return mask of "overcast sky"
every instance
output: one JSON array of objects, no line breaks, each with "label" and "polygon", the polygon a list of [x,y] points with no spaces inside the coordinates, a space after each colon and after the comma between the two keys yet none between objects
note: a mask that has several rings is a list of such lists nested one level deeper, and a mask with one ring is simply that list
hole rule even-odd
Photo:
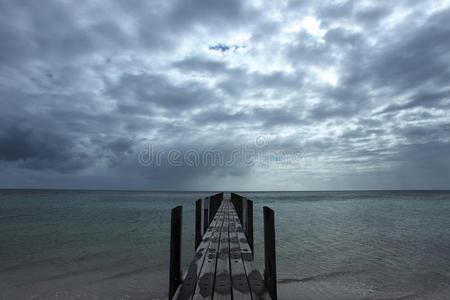
[{"label": "overcast sky", "polygon": [[[121,1],[40,1],[0,0],[0,187],[213,190],[290,190],[450,188],[450,1],[383,0],[371,1],[243,1],[239,0]],[[226,164],[205,162],[202,155],[209,150],[222,154]],[[160,162],[137,159],[150,148],[160,154]],[[248,159],[231,159],[243,149],[248,153]],[[190,164],[196,153],[201,158],[198,164]],[[177,153],[170,157],[175,163],[168,161],[170,151]]]}]

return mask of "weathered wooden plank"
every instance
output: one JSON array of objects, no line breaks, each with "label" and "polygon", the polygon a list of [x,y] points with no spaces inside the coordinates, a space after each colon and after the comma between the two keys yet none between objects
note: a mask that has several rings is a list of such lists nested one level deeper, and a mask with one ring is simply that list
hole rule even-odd
[{"label": "weathered wooden plank", "polygon": [[[175,299],[182,300],[192,299],[237,300],[276,300],[276,289],[272,297],[267,286],[267,282],[256,268],[253,259],[253,252],[248,241],[253,238],[253,207],[251,201],[235,194],[233,197],[243,216],[239,216],[234,205],[228,200],[223,200],[223,194],[217,194],[208,198],[210,209],[206,212],[204,220],[212,219],[202,239],[181,285],[176,292]],[[266,216],[267,212],[265,210],[265,223],[269,224],[265,233],[273,237],[273,241],[266,238],[274,247],[274,226],[270,224],[270,216]],[[197,244],[198,227],[197,220],[198,212],[198,200],[196,206],[196,242]],[[275,270],[273,266],[265,269]],[[241,225],[245,221],[245,228]],[[269,277],[274,278],[272,272]],[[276,272],[274,280],[276,285]]]},{"label": "weathered wooden plank", "polygon": [[[192,299],[196,300],[205,299],[212,299],[213,291],[215,270],[217,261],[217,255],[222,227],[224,218],[223,211],[225,206],[221,206],[216,214],[214,218],[218,220],[218,222],[212,231],[213,233],[211,238],[211,242],[208,247],[206,255],[196,287],[194,295]],[[207,229],[210,230],[211,227]]]},{"label": "weathered wooden plank", "polygon": [[233,207],[229,212],[230,225],[229,226],[229,234],[230,256],[230,270],[232,278],[232,289],[233,299],[252,300],[251,295],[247,277],[244,266],[241,254],[241,250],[236,230],[236,222],[235,218],[237,218]]},{"label": "weathered wooden plank", "polygon": [[218,222],[218,219],[215,219],[210,227],[204,235],[202,240],[199,245],[187,271],[184,277],[183,283],[178,290],[175,299],[180,300],[184,300],[191,299],[194,293],[198,280],[207,252],[207,250],[211,242],[211,238],[213,234],[215,226]]},{"label": "weathered wooden plank", "polygon": [[214,284],[214,291],[213,300],[231,300],[231,285],[229,253],[229,238],[228,234],[229,226],[229,202],[222,202],[224,206],[224,219],[221,232],[217,262]]},{"label": "weathered wooden plank", "polygon": [[251,251],[241,225],[239,221],[239,217],[235,214],[236,231],[241,250],[241,254],[251,293],[253,300],[270,300],[271,297],[266,288],[263,278],[261,274],[257,269],[255,265]]},{"label": "weathered wooden plank", "polygon": [[169,300],[171,300],[173,297],[182,280],[181,275],[181,251],[182,217],[182,206],[178,206],[171,210],[171,225],[170,258],[169,286]]}]

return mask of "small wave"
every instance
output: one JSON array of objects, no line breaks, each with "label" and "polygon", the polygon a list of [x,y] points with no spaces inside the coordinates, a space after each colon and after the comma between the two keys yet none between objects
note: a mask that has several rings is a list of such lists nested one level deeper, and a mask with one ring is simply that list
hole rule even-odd
[{"label": "small wave", "polygon": [[404,295],[393,298],[391,299],[394,300],[402,300],[415,298],[419,296],[424,295],[424,293],[422,292],[414,292],[416,293],[407,294],[409,295]]},{"label": "small wave", "polygon": [[314,275],[309,277],[299,278],[286,278],[278,279],[277,282],[281,284],[286,284],[294,282],[307,282],[312,281],[325,280],[334,277],[349,275],[351,274],[352,275],[364,273],[366,271],[360,270],[362,271],[341,271],[333,272],[322,274]]},{"label": "small wave", "polygon": [[144,268],[140,268],[132,270],[125,272],[118,273],[104,278],[102,280],[116,279],[130,276],[136,274],[144,272],[150,269],[151,268],[145,267]]},{"label": "small wave", "polygon": [[17,218],[24,217],[31,217],[40,215],[38,214],[17,214],[19,215],[14,215],[0,216],[0,219]]},{"label": "small wave", "polygon": [[26,268],[31,266],[43,263],[45,263],[53,261],[56,258],[47,258],[49,259],[45,259],[29,262],[27,262],[19,264],[13,265],[3,268],[0,269],[0,273],[5,272],[14,271],[20,269]]},{"label": "small wave", "polygon": [[24,283],[16,285],[14,286],[17,287],[22,287],[31,284],[49,281],[51,280],[55,280],[62,279],[70,277],[79,275],[85,273],[85,271],[79,270],[75,271],[73,271],[55,275],[42,278],[34,280]]}]

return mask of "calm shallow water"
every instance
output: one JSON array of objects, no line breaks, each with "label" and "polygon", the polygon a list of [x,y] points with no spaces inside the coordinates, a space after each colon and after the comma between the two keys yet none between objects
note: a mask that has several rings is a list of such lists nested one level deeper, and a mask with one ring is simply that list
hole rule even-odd
[{"label": "calm shallow water", "polygon": [[[255,201],[255,256],[261,270],[263,269],[262,206],[267,205],[274,209],[276,215],[278,290],[281,299],[450,299],[450,192],[391,191],[363,192],[248,192],[240,193]],[[148,192],[0,190],[0,299],[167,299],[170,209],[179,204],[183,205],[183,263],[187,266],[193,253],[194,200],[213,193],[207,192]]]}]

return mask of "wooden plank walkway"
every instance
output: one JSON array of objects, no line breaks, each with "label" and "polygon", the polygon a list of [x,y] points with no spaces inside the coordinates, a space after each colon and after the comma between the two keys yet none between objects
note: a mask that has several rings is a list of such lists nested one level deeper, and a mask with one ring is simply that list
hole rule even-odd
[{"label": "wooden plank walkway", "polygon": [[221,203],[210,223],[196,250],[195,254],[182,282],[174,295],[174,299],[183,300],[189,299],[240,300],[267,300],[272,299],[265,286],[263,277],[254,264],[252,251],[249,245],[239,218],[235,208],[231,201],[224,199]]}]

